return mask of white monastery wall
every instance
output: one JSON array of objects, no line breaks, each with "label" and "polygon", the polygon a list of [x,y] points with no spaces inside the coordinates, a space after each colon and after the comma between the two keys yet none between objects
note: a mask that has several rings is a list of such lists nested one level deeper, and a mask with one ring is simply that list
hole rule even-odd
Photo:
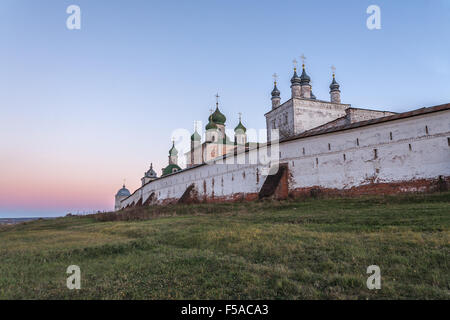
[{"label": "white monastery wall", "polygon": [[338,104],[319,100],[301,99],[293,99],[294,103],[293,103],[296,121],[294,124],[294,130],[296,134],[309,130],[346,115],[346,109],[351,106],[347,104]]},{"label": "white monastery wall", "polygon": [[278,129],[280,139],[284,139],[297,133],[294,130],[294,118],[293,99],[290,99],[275,109],[266,114],[266,125],[268,137],[268,141],[272,140],[271,139],[271,129]]},{"label": "white monastery wall", "polygon": [[[293,177],[290,189],[318,186],[326,188],[345,189],[369,183],[388,183],[419,179],[435,178],[441,175],[450,177],[450,147],[447,140],[450,135],[450,110],[447,111],[372,125],[348,130],[335,132],[296,140],[280,144],[282,162],[289,162],[289,170]],[[303,156],[303,147],[306,152]],[[428,126],[428,134],[425,132]]]},{"label": "white monastery wall", "polygon": [[[280,143],[280,163],[287,163],[290,175],[289,191],[314,187],[334,189],[344,189],[376,183],[387,183],[426,179],[434,179],[440,176],[450,177],[450,109],[441,111],[370,125],[291,140]],[[141,198],[143,203],[155,192],[156,203],[163,203],[178,200],[190,185],[194,184],[200,199],[232,199],[237,195],[244,197],[257,195],[267,177],[260,174],[265,166],[257,164],[213,164],[202,165],[160,178],[145,185],[120,203],[122,208],[138,203]],[[341,110],[333,110],[330,105],[330,111],[335,118]],[[257,150],[247,152],[245,157],[254,156]],[[298,110],[306,110],[307,106],[300,106]],[[316,115],[311,114],[311,122]]]},{"label": "white monastery wall", "polygon": [[286,138],[303,132],[319,126],[346,115],[346,110],[351,106],[347,104],[339,104],[318,100],[296,98],[292,98],[287,101],[275,109],[272,110],[266,114],[266,127],[268,130],[268,141],[270,141],[270,129],[279,129],[279,133],[280,139]]},{"label": "white monastery wall", "polygon": [[385,111],[369,110],[365,109],[353,108],[349,108],[346,110],[347,116],[347,120],[351,123],[373,119],[393,115],[396,113]]}]

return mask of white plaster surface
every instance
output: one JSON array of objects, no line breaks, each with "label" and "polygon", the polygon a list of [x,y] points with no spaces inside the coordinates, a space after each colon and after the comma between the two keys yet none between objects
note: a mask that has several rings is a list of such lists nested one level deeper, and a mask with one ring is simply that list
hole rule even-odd
[{"label": "white plaster surface", "polygon": [[[450,109],[442,111],[340,131],[297,139],[280,143],[280,163],[287,163],[292,177],[289,187],[290,190],[315,186],[330,188],[345,189],[373,182],[395,182],[450,176],[450,148],[448,140],[450,136]],[[135,204],[142,198],[143,202],[154,192],[158,203],[171,199],[179,199],[192,182],[200,197],[231,197],[236,194],[258,193],[262,186],[266,177],[260,174],[265,166],[258,164],[212,164],[199,166],[158,179],[146,184],[120,203],[121,208]],[[269,112],[267,129],[271,129],[270,120],[280,121],[281,127],[297,132],[320,125],[343,116],[348,105],[337,105],[329,103],[291,99],[278,108]],[[255,157],[257,150],[246,153],[245,158]],[[294,113],[301,114],[303,118],[294,121]],[[232,156],[228,160],[235,160],[236,156]],[[377,158],[373,149],[377,149]],[[355,143],[358,138],[359,146]]]}]

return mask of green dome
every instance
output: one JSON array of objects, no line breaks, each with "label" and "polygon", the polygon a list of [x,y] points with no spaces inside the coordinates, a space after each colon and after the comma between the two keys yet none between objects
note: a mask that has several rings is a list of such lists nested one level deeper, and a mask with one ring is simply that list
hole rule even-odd
[{"label": "green dome", "polygon": [[215,111],[212,115],[212,121],[216,124],[224,125],[226,121],[226,117],[222,114],[217,106]]},{"label": "green dome", "polygon": [[213,129],[217,129],[217,125],[212,121],[212,115],[210,115],[209,118],[209,122],[206,126],[205,129],[208,130]]},{"label": "green dome", "polygon": [[200,141],[201,139],[201,138],[200,134],[196,131],[191,135],[191,141]]},{"label": "green dome", "polygon": [[244,134],[246,131],[245,125],[244,127],[241,121],[239,121],[239,123],[234,130],[235,132],[239,130],[243,132]]},{"label": "green dome", "polygon": [[178,165],[174,164],[171,164],[169,165],[163,169],[163,173],[162,174],[163,176],[166,175],[182,170]]},{"label": "green dome", "polygon": [[178,152],[174,145],[174,143],[173,141],[173,145],[172,147],[169,151],[169,156],[177,156],[178,154]]}]

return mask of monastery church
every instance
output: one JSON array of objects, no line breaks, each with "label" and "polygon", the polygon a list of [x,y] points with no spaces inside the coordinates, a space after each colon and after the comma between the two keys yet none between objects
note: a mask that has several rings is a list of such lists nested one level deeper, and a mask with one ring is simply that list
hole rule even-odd
[{"label": "monastery church", "polygon": [[[281,104],[281,94],[277,87],[276,74],[271,97],[271,109],[266,113],[267,143],[263,144],[247,141],[246,128],[239,116],[239,123],[234,129],[234,141],[225,132],[226,118],[219,108],[219,101],[217,96],[215,111],[210,114],[205,130],[204,142],[196,127],[191,137],[191,149],[185,155],[188,164],[183,170],[178,164],[178,152],[173,142],[168,157],[168,163],[159,177],[151,165],[141,180],[142,186],[131,194],[125,185],[115,195],[115,210],[137,206],[176,203],[234,201],[251,200],[268,197],[277,198],[316,196],[320,194],[349,194],[420,192],[447,189],[450,184],[450,104],[430,107],[402,113],[355,108],[341,102],[341,89],[333,70],[331,81],[329,101],[319,100],[313,93],[310,78],[303,63],[300,77],[294,59],[294,68],[291,80],[291,97]],[[270,166],[276,164],[277,170],[270,174],[264,174],[266,164],[248,159],[260,159],[261,148],[272,148],[277,141],[277,161],[271,161]],[[237,161],[239,157],[246,161]]]}]

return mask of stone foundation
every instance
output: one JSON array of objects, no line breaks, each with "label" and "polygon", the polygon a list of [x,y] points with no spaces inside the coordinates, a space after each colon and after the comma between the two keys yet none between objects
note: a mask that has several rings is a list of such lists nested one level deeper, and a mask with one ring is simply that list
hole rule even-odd
[{"label": "stone foundation", "polygon": [[408,181],[388,183],[371,183],[344,190],[325,188],[319,186],[304,188],[298,188],[289,192],[289,197],[294,198],[307,198],[312,197],[314,198],[324,196],[343,196],[348,197],[366,195],[390,195],[404,193],[422,193],[441,192],[449,190],[450,184],[450,177],[440,177],[436,179],[421,179]]}]

